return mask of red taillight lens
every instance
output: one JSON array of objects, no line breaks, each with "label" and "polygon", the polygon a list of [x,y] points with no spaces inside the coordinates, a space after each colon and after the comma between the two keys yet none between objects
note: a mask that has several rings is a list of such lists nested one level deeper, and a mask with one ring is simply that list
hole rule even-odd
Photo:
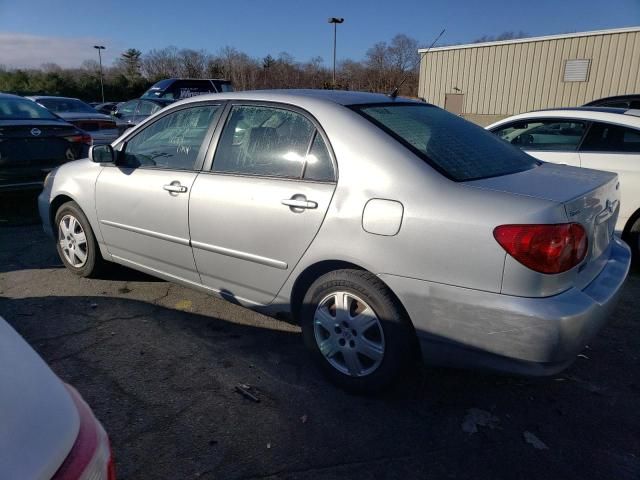
[{"label": "red taillight lens", "polygon": [[66,140],[73,143],[83,143],[88,145],[92,145],[93,141],[92,137],[88,134],[81,134],[77,135],[76,135],[65,137]]},{"label": "red taillight lens", "polygon": [[567,224],[543,225],[503,225],[495,228],[493,234],[498,243],[512,256],[522,264],[535,271],[542,273],[552,274],[564,272],[571,269],[582,261],[586,255],[588,242],[586,232],[581,225],[574,223]]},{"label": "red taillight lens", "polygon": [[108,436],[87,405],[72,387],[67,386],[71,396],[77,408],[80,419],[80,428],[75,442],[67,457],[54,476],[52,480],[115,480],[115,469]]}]

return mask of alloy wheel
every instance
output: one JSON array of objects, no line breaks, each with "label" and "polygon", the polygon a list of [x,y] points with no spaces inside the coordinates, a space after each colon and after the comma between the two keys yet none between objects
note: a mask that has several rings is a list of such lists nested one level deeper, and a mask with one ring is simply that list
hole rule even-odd
[{"label": "alloy wheel", "polygon": [[81,268],[86,264],[88,255],[88,245],[85,233],[79,221],[72,215],[68,214],[63,216],[59,223],[58,236],[59,243],[62,253],[69,264],[76,268]]},{"label": "alloy wheel", "polygon": [[321,300],[316,309],[314,317],[314,333],[318,348],[328,362],[336,369],[346,375],[357,377],[369,375],[379,367],[383,359],[385,351],[385,341],[381,323],[373,308],[359,297],[351,293],[342,291],[332,293]]}]

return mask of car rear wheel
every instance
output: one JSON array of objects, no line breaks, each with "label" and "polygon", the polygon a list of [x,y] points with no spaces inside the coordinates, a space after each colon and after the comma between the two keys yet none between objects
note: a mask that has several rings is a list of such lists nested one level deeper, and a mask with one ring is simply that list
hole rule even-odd
[{"label": "car rear wheel", "polygon": [[66,268],[75,274],[84,277],[92,276],[102,268],[104,261],[101,257],[95,237],[86,216],[75,202],[67,202],[60,207],[56,213],[55,221],[57,240],[57,251]]},{"label": "car rear wheel", "polygon": [[301,313],[301,322],[305,343],[323,370],[334,383],[348,390],[358,392],[369,392],[381,390],[397,379],[409,360],[412,349],[412,329],[402,308],[385,285],[376,277],[370,273],[358,270],[338,270],[324,275],[313,283],[304,298]]}]

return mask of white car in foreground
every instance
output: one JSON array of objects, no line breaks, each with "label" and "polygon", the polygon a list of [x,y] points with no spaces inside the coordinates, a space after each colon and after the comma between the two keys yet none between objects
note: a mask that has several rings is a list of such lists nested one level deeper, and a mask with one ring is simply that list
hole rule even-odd
[{"label": "white car in foreground", "polygon": [[99,422],[74,388],[63,383],[29,345],[0,317],[0,479],[49,480],[116,480],[108,436]]},{"label": "white car in foreground", "polygon": [[519,147],[531,155],[543,161],[614,172],[619,176],[621,192],[621,204],[616,229],[632,248],[636,263],[640,262],[640,110],[632,110],[598,107],[581,107],[536,111],[513,116],[490,125],[486,128],[510,143]]}]

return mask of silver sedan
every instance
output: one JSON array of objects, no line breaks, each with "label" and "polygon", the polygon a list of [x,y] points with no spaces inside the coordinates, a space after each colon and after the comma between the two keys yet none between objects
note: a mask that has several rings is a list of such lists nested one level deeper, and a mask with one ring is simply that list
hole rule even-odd
[{"label": "silver sedan", "polygon": [[44,227],[55,239],[60,257],[69,270],[81,276],[95,275],[106,262],[115,262],[272,314],[287,313],[300,322],[306,344],[330,378],[345,388],[362,391],[378,390],[393,381],[416,353],[435,363],[537,375],[554,373],[566,367],[603,324],[612,310],[629,269],[630,249],[612,234],[619,210],[619,183],[616,174],[543,163],[468,122],[429,104],[375,94],[325,91],[260,91],[200,96],[170,105],[107,146],[94,146],[88,159],[65,164],[50,174],[38,202]]}]

